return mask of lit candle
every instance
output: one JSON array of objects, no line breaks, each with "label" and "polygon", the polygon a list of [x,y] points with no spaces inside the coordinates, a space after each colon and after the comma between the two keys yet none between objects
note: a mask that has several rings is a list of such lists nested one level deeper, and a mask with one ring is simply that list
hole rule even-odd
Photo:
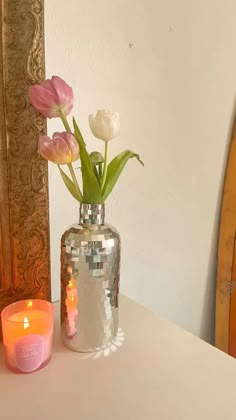
[{"label": "lit candle", "polygon": [[1,315],[2,319],[3,339],[5,355],[5,362],[7,367],[14,371],[28,373],[39,369],[46,365],[51,360],[52,350],[53,324],[53,318],[54,308],[52,304],[43,300],[34,299],[16,302],[8,306],[3,310]]}]

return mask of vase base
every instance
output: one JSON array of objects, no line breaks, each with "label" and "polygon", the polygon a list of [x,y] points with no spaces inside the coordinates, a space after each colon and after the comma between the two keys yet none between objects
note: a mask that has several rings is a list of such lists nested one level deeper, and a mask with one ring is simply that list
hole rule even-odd
[{"label": "vase base", "polygon": [[113,340],[106,345],[102,347],[98,347],[93,349],[78,349],[72,346],[70,346],[66,343],[63,342],[63,345],[70,350],[74,351],[75,352],[83,354],[92,353],[97,353],[106,349],[110,347],[113,344]]},{"label": "vase base", "polygon": [[94,346],[90,346],[82,345],[77,341],[79,340],[74,340],[73,338],[69,338],[65,335],[63,329],[62,331],[62,342],[65,347],[75,352],[84,353],[96,353],[104,350],[108,347],[112,345],[116,338],[117,330],[112,336],[112,337],[101,345]]}]

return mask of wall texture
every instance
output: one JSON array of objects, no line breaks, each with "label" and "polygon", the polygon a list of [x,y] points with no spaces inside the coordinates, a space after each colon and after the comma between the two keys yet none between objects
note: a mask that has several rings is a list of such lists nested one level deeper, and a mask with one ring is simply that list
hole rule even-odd
[{"label": "wall texture", "polygon": [[[233,116],[236,81],[236,56],[235,51],[236,29],[235,21],[236,7],[235,0],[147,0],[143,2],[135,0],[101,0],[97,1],[71,0],[66,4],[61,0],[45,0],[46,28],[46,61],[48,78],[57,73],[73,86],[76,98],[75,114],[91,150],[102,149],[103,144],[91,136],[86,117],[100,108],[118,110],[121,116],[122,132],[110,145],[111,156],[126,148],[139,152],[145,163],[144,169],[135,161],[130,161],[107,205],[107,220],[118,228],[122,237],[121,291],[134,299],[206,340],[212,340],[214,312],[214,292],[217,237],[223,177]],[[78,219],[78,205],[67,192],[61,180],[56,166],[50,165],[50,205],[53,299],[59,299],[59,247],[61,234],[66,227]],[[48,123],[48,133],[61,129],[60,122],[55,120]]]}]

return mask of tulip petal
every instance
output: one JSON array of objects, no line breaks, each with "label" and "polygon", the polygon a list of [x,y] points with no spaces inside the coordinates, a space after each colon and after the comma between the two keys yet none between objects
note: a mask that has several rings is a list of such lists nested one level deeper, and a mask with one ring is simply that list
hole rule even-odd
[{"label": "tulip petal", "polygon": [[96,130],[95,122],[94,119],[93,115],[89,115],[89,122],[90,128],[93,134],[96,138],[99,138],[98,135],[99,137],[99,133]]},{"label": "tulip petal", "polygon": [[77,142],[74,136],[70,133],[65,132],[63,133],[57,133],[59,132],[53,134],[53,138],[51,139],[47,136],[40,136],[39,141],[38,149],[40,154],[46,159],[51,161],[57,164],[67,164],[73,162],[79,158],[79,147]]},{"label": "tulip petal", "polygon": [[52,79],[52,85],[58,98],[58,102],[65,105],[64,106],[65,115],[68,115],[71,110],[73,107],[74,98],[73,89],[69,86],[68,86],[66,82],[58,76],[53,76]]},{"label": "tulip petal", "polygon": [[56,117],[60,117],[59,109],[57,105],[55,105],[55,96],[51,91],[40,85],[35,85],[30,87],[29,92],[29,96],[31,104],[43,115],[48,118]]},{"label": "tulip petal", "polygon": [[117,112],[114,113],[110,111],[100,110],[99,110],[94,118],[92,114],[89,117],[89,123],[91,130],[95,137],[107,142],[116,137],[120,130],[120,126],[119,113]]},{"label": "tulip petal", "polygon": [[72,88],[68,86],[64,80],[57,76],[53,76],[50,80],[48,79],[37,85],[31,86],[29,89],[29,98],[32,105],[43,115],[48,118],[60,117],[62,112],[67,116],[71,110],[73,106],[74,99],[73,92]]}]

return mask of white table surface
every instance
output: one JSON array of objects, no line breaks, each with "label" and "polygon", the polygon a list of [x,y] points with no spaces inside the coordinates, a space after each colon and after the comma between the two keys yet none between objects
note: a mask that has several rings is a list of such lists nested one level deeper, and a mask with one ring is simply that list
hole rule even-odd
[{"label": "white table surface", "polygon": [[59,335],[59,321],[56,320],[57,331],[55,335],[54,355],[49,365],[40,371],[28,375],[12,373],[5,368],[3,362],[2,345],[0,352],[0,419],[35,420],[178,420],[236,420],[235,400],[236,392],[236,364],[235,360],[195,337],[166,320],[160,318],[141,306],[122,296],[120,308],[120,323],[121,331],[117,343],[108,353],[84,355],[68,350],[61,345]]}]

